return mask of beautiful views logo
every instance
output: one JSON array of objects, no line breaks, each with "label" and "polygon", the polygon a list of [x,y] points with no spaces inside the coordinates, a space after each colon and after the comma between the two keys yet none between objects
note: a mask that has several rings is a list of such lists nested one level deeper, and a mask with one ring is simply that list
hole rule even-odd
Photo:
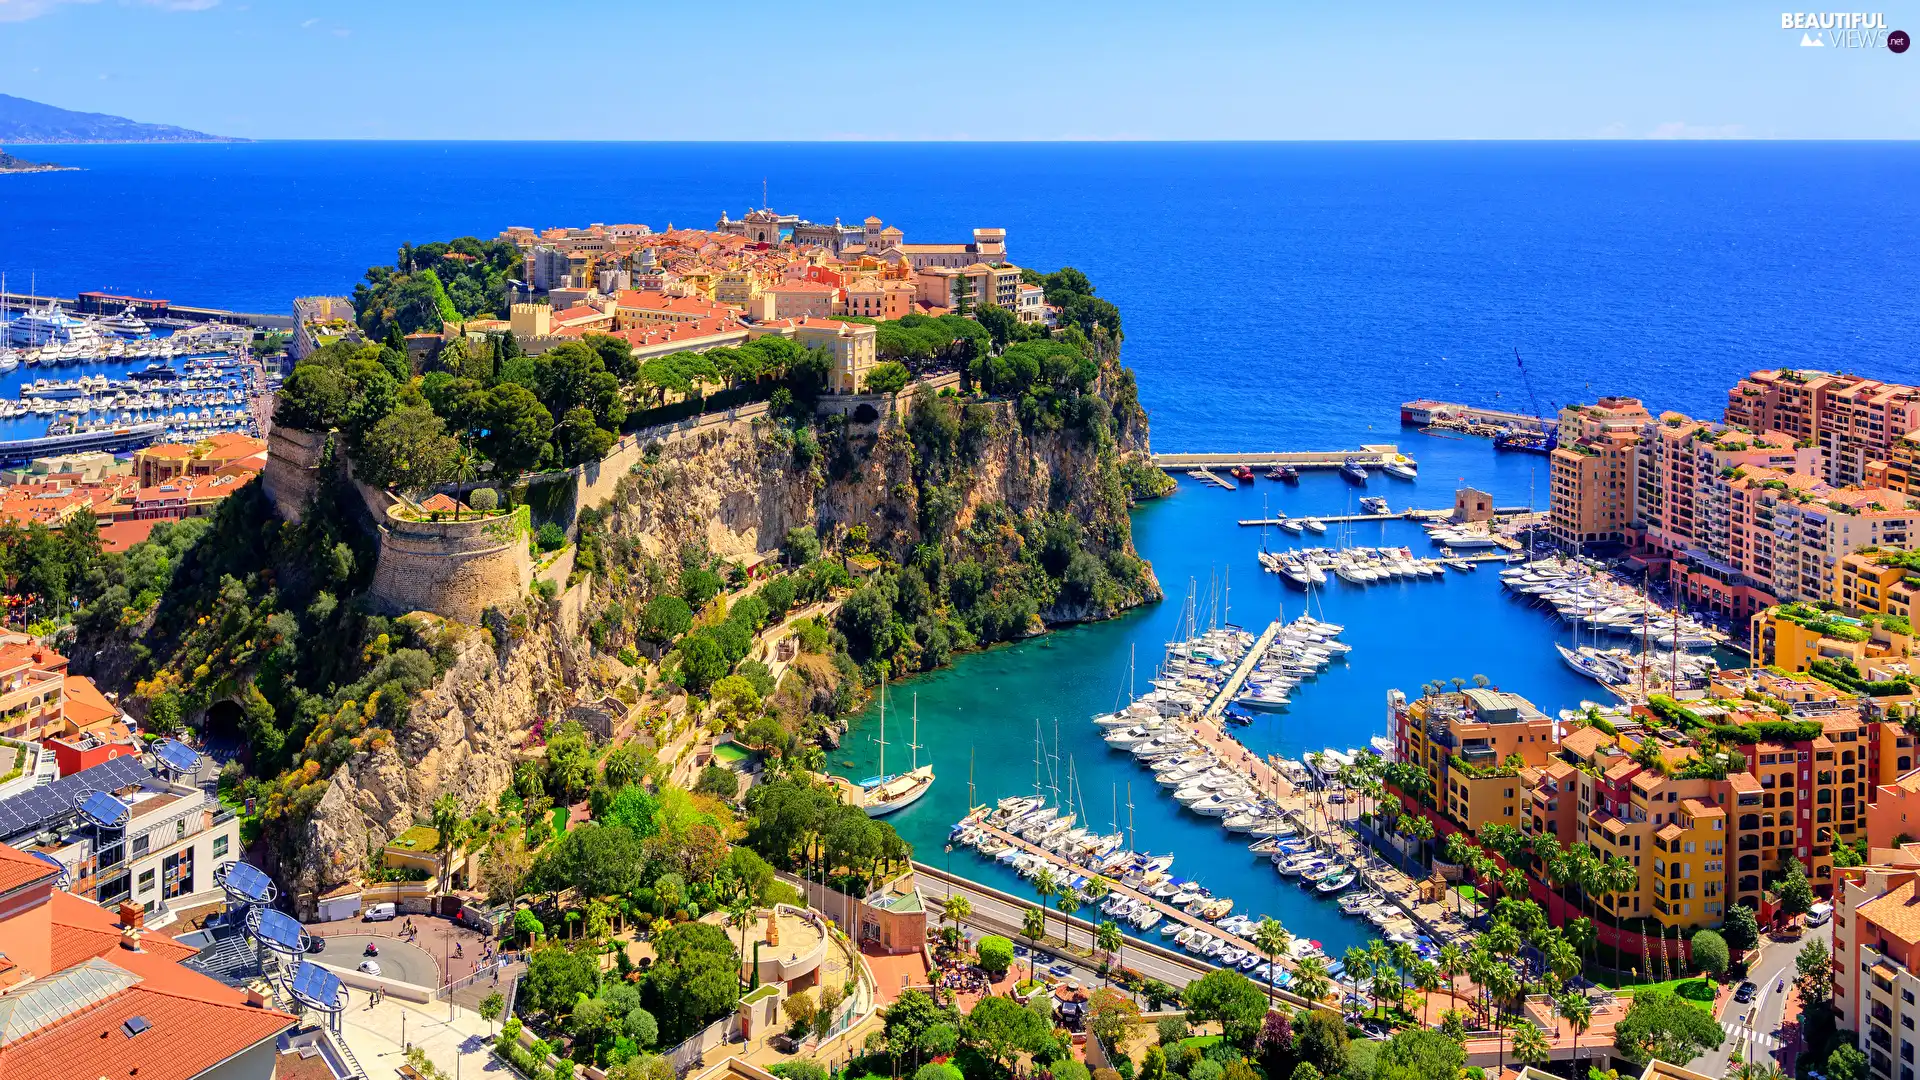
[{"label": "beautiful views logo", "polygon": [[1888,29],[1884,13],[1842,12],[1790,12],[1781,14],[1781,29],[1801,31],[1801,46],[1810,48],[1871,49],[1885,49],[1896,54],[1905,52],[1910,44],[1909,35],[1904,31]]}]

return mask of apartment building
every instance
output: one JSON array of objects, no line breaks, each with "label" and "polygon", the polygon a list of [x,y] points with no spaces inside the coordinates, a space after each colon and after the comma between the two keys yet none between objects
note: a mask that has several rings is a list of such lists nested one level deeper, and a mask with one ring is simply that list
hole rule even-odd
[{"label": "apartment building", "polygon": [[[1732,902],[1756,907],[1790,860],[1800,863],[1819,892],[1831,890],[1835,846],[1860,844],[1867,835],[1869,792],[1874,784],[1913,766],[1913,739],[1899,725],[1862,717],[1859,708],[1830,707],[1837,695],[1806,691],[1799,702],[1773,698],[1759,688],[1775,686],[1792,693],[1791,678],[1757,670],[1728,676],[1714,691],[1723,704],[1696,703],[1660,714],[1642,705],[1630,721],[1565,729],[1513,696],[1487,691],[1389,698],[1390,728],[1401,760],[1422,770],[1432,790],[1435,812],[1451,825],[1474,833],[1493,821],[1555,836],[1562,844],[1583,843],[1640,871],[1634,888],[1594,898],[1614,918],[1649,917],[1674,930],[1718,925]],[[1740,726],[1752,733],[1737,760],[1706,749],[1689,732],[1709,725]],[[1748,689],[1762,700],[1749,707],[1732,707]],[[1767,707],[1778,701],[1788,718]]]},{"label": "apartment building", "polygon": [[1912,621],[1916,597],[1920,597],[1920,559],[1904,551],[1869,549],[1849,553],[1840,559],[1837,569],[1837,588],[1831,600],[1846,610],[1894,616]]},{"label": "apartment building", "polygon": [[1594,405],[1569,405],[1560,412],[1560,442],[1550,457],[1549,525],[1558,542],[1576,550],[1591,544],[1626,543],[1631,539],[1636,516],[1638,444],[1651,418],[1639,399],[1607,396]]},{"label": "apartment building", "polygon": [[1870,462],[1867,469],[1867,484],[1896,491],[1910,498],[1920,498],[1920,432],[1910,432],[1893,439],[1886,458],[1882,461]]},{"label": "apartment building", "polygon": [[[43,853],[67,870],[73,894],[107,905],[131,902],[152,917],[175,903],[215,892],[213,868],[239,855],[239,823],[233,811],[195,785],[158,776],[137,756],[119,756],[0,802],[0,841],[30,853]],[[110,794],[118,803],[118,823],[103,824],[81,809],[86,797],[98,793]]]},{"label": "apartment building", "polygon": [[866,375],[875,364],[877,331],[872,325],[828,319],[798,318],[757,323],[746,331],[750,340],[772,334],[791,338],[804,347],[826,349],[832,357],[829,385],[831,392],[838,394],[856,394],[864,391]]},{"label": "apartment building", "polygon": [[918,302],[952,311],[970,310],[983,304],[992,303],[1013,312],[1018,308],[1020,300],[1021,273],[1019,268],[1005,264],[976,263],[962,266],[936,266],[919,270],[916,276]]},{"label": "apartment building", "polygon": [[1821,478],[1835,486],[1868,483],[1872,465],[1892,459],[1895,442],[1920,428],[1920,389],[1903,384],[1887,383],[1856,376],[1813,371],[1778,370],[1754,372],[1729,391],[1726,422],[1759,431],[1779,431],[1819,452]]},{"label": "apartment building", "polygon": [[1842,870],[1834,898],[1832,966],[1833,974],[1833,1007],[1838,1028],[1854,1030],[1874,1080],[1913,1080],[1920,1019],[1920,953],[1920,845],[1903,842],[1896,846],[1875,850],[1872,864]]}]

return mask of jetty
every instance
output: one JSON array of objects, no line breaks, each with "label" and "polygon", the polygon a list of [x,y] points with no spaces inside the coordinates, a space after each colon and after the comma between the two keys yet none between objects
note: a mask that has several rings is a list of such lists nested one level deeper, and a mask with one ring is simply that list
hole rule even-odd
[{"label": "jetty", "polygon": [[1211,483],[1229,490],[1235,490],[1238,485],[1205,468],[1198,468],[1188,471],[1187,475],[1192,478]]},{"label": "jetty", "polygon": [[[1058,855],[988,823],[986,817],[991,807],[983,806],[975,809],[967,820],[990,835],[1024,852],[1040,858],[1066,875],[1064,879],[1070,881],[1077,877],[1101,877],[1109,883],[1109,892],[1148,904],[1165,918],[1203,932],[1214,938],[1226,940],[1230,945],[1257,956],[1266,957],[1250,940],[1234,935],[1202,918],[1101,874],[1095,869],[1078,865]],[[1276,964],[1291,970],[1294,966],[1290,955],[1282,954],[1272,958]],[[1195,962],[1213,967],[1220,966],[1204,957],[1196,957]]]},{"label": "jetty", "polygon": [[1350,459],[1364,467],[1376,468],[1403,457],[1396,444],[1375,444],[1364,446],[1357,450],[1335,451],[1276,451],[1249,453],[1159,453],[1152,456],[1152,465],[1165,471],[1190,472],[1194,470],[1229,469],[1241,466],[1252,468],[1273,468],[1281,466],[1292,466],[1297,469],[1339,469]]},{"label": "jetty", "polygon": [[1490,435],[1502,429],[1512,429],[1550,434],[1558,430],[1557,420],[1545,419],[1524,413],[1428,399],[1419,399],[1401,404],[1401,423],[1406,426],[1431,427],[1480,435]]},{"label": "jetty", "polygon": [[[1353,514],[1309,515],[1315,520],[1325,523],[1350,523],[1383,522],[1399,520],[1439,520],[1449,518],[1455,512],[1453,507],[1437,509],[1426,509],[1414,508],[1382,514],[1359,513]],[[1305,520],[1308,515],[1291,518],[1282,517],[1239,519],[1236,524],[1253,527],[1278,527],[1288,520]],[[1524,507],[1494,508],[1495,515],[1520,515],[1534,512]]]},{"label": "jetty", "polygon": [[1267,627],[1236,666],[1234,671],[1206,707],[1203,715],[1209,718],[1218,717],[1238,693],[1245,680],[1265,655],[1282,626],[1281,622],[1276,620]]}]

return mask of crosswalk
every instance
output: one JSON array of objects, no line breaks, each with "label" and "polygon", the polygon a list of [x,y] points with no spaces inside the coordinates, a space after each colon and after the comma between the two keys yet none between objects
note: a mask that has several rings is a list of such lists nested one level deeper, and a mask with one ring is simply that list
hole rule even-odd
[{"label": "crosswalk", "polygon": [[1744,1050],[1750,1046],[1756,1051],[1768,1051],[1780,1048],[1783,1044],[1777,1036],[1767,1033],[1749,1033],[1745,1027],[1733,1020],[1722,1020],[1720,1025],[1729,1037],[1726,1045],[1739,1047]]}]

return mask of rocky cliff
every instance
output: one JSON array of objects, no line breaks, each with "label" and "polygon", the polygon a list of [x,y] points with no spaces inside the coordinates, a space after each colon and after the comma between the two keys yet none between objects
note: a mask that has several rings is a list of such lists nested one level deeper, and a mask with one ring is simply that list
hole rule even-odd
[{"label": "rocky cliff", "polygon": [[[1076,429],[1027,430],[1011,404],[942,402],[957,424],[964,415],[955,461],[935,469],[927,417],[904,395],[888,413],[868,423],[835,418],[802,427],[765,415],[701,426],[638,442],[606,463],[626,469],[593,511],[601,569],[552,603],[524,597],[500,603],[460,642],[458,659],[413,702],[408,722],[390,739],[368,744],[334,770],[314,811],[280,840],[288,856],[281,869],[298,891],[315,894],[356,877],[378,845],[430,812],[435,799],[452,792],[464,812],[492,802],[510,783],[521,747],[538,722],[560,718],[572,704],[603,699],[627,671],[569,627],[631,618],[646,589],[644,567],[696,544],[729,561],[748,561],[779,547],[789,528],[810,525],[829,538],[864,525],[871,547],[903,559],[920,543],[966,529],[987,506],[1017,516],[1050,513],[1085,522],[1094,554],[1133,553],[1118,461],[1146,446],[1145,416],[1115,408],[1112,427],[1094,436]],[[1102,602],[1054,603],[1040,614],[1054,623],[1107,617],[1120,608],[1160,597],[1148,568],[1137,582]],[[579,499],[559,498],[576,514]]]}]

